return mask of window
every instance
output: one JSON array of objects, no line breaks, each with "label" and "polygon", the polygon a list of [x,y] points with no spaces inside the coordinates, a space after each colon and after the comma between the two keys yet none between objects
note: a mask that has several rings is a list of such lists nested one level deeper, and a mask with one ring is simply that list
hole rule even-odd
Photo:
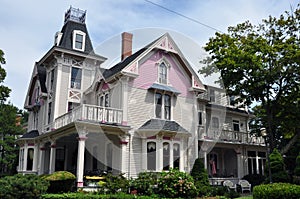
[{"label": "window", "polygon": [[154,142],[148,142],[147,145],[147,170],[156,170],[156,143]]},{"label": "window", "polygon": [[28,150],[27,159],[27,166],[26,170],[30,170],[30,172],[33,168],[33,160],[34,156],[33,158],[34,154],[34,149],[33,148],[29,148]]},{"label": "window", "polygon": [[156,118],[160,118],[168,120],[172,119],[171,118],[171,96],[167,94],[155,93],[155,116]]},{"label": "window", "polygon": [[78,68],[72,67],[71,76],[71,88],[80,89],[81,89],[81,83],[82,73],[82,69]]},{"label": "window", "polygon": [[104,107],[109,107],[110,105],[110,97],[109,92],[105,92],[107,93],[104,93],[98,96],[98,105]]},{"label": "window", "polygon": [[166,94],[164,96],[164,102],[165,118],[166,120],[170,120],[171,106],[171,96]]},{"label": "window", "polygon": [[216,117],[212,117],[212,128],[219,128],[219,119]]},{"label": "window", "polygon": [[163,170],[169,170],[170,166],[169,163],[170,165],[170,144],[168,142],[164,142],[163,145]]},{"label": "window", "polygon": [[86,34],[83,32],[78,30],[74,30],[73,35],[73,49],[82,51],[86,50],[84,49],[85,45],[85,38]]},{"label": "window", "polygon": [[239,125],[240,127],[239,122],[238,120],[237,120],[233,120],[233,131],[240,131]]},{"label": "window", "polygon": [[235,97],[234,96],[230,96],[229,101],[230,101],[230,105],[233,106],[235,105]]},{"label": "window", "polygon": [[179,169],[180,161],[180,145],[176,143],[173,145],[173,168]]},{"label": "window", "polygon": [[211,89],[209,91],[209,98],[211,102],[215,102],[216,101],[215,96],[215,90]]},{"label": "window", "polygon": [[166,84],[167,84],[167,67],[165,63],[163,61],[159,66],[159,83]]},{"label": "window", "polygon": [[19,169],[18,170],[22,171],[24,166],[23,163],[24,165],[24,148],[22,148],[21,150],[20,148],[19,159]]},{"label": "window", "polygon": [[51,113],[52,109],[51,111],[52,107],[52,102],[49,102],[48,107],[48,124],[50,124],[51,120],[50,122],[51,118]]},{"label": "window", "polygon": [[202,125],[203,124],[202,121],[202,112],[198,112],[198,125]]},{"label": "window", "polygon": [[63,148],[57,148],[56,150],[56,154],[55,158],[56,156],[55,167],[55,171],[61,171],[65,170],[64,166],[65,160],[65,149]]},{"label": "window", "polygon": [[112,143],[108,143],[107,145],[106,158],[107,162],[106,167],[107,165],[107,171],[112,171],[112,162],[113,158],[112,155],[113,157],[113,152]]},{"label": "window", "polygon": [[155,96],[155,114],[156,118],[161,118],[162,101],[162,94],[158,93],[156,93]]},{"label": "window", "polygon": [[260,174],[264,175],[264,171],[266,162],[266,153],[264,152],[248,151],[248,174]]},{"label": "window", "polygon": [[72,111],[73,109],[80,105],[79,103],[69,102],[68,103],[68,112]]},{"label": "window", "polygon": [[54,70],[55,69],[51,70],[50,79],[50,90],[53,90],[54,78]]}]

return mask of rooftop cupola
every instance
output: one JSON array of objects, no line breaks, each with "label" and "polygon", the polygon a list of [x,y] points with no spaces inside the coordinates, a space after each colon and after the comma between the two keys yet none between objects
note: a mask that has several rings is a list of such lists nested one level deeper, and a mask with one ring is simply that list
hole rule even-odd
[{"label": "rooftop cupola", "polygon": [[68,22],[69,21],[73,21],[78,22],[84,24],[85,24],[86,12],[86,10],[80,10],[78,7],[77,9],[72,7],[71,5],[70,8],[66,11],[65,16],[64,23]]}]

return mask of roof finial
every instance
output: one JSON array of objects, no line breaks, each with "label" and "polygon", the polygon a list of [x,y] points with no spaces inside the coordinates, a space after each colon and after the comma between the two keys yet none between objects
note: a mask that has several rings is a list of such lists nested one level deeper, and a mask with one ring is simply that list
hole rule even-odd
[{"label": "roof finial", "polygon": [[65,16],[64,23],[66,23],[68,21],[73,21],[78,22],[84,24],[85,24],[86,10],[80,10],[78,7],[77,9],[72,7],[71,5],[70,8],[66,11]]}]

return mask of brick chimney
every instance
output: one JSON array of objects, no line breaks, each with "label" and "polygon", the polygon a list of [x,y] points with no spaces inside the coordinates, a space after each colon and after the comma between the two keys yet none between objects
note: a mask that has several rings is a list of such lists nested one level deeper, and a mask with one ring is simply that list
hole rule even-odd
[{"label": "brick chimney", "polygon": [[122,61],[129,56],[133,55],[132,54],[132,40],[133,34],[125,32],[123,32],[122,35],[122,44],[121,61]]}]

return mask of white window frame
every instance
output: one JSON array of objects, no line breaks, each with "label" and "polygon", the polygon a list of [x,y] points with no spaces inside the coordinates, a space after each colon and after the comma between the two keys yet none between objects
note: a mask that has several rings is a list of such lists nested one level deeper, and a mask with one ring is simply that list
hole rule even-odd
[{"label": "white window frame", "polygon": [[[172,104],[173,104],[172,100],[172,96],[171,94],[157,91],[157,92],[154,93],[154,118],[166,120],[172,120]],[[160,94],[161,96],[162,103],[161,104],[161,110],[160,108],[161,113],[161,117],[157,117],[156,112],[156,105],[157,107],[156,98],[156,94]],[[170,113],[169,113],[170,115],[168,119],[166,119],[165,108],[165,97],[167,94],[170,98]]]},{"label": "white window frame", "polygon": [[[72,46],[74,50],[85,51],[85,47],[86,33],[83,32],[79,30],[74,30],[73,33]],[[81,35],[82,37],[82,47],[80,48],[76,48],[76,35]]]},{"label": "white window frame", "polygon": [[[83,69],[79,67],[71,66],[70,77],[70,82],[69,80],[70,85],[69,88],[73,89],[82,90],[82,85],[83,87],[82,83],[83,77]],[[77,84],[74,84],[73,88],[72,85],[72,69],[75,68],[81,70],[81,75],[79,89]],[[73,83],[77,83],[76,81]]]},{"label": "white window frame", "polygon": [[[241,131],[240,124],[241,123],[239,119],[232,119],[232,131],[239,132]],[[237,124],[238,126],[239,131],[238,129],[238,131],[234,130],[234,125]]]},{"label": "white window frame", "polygon": [[[165,57],[164,57],[159,61],[157,63],[157,81],[159,84],[163,84],[168,85],[169,81],[169,73],[170,65],[168,61],[167,61]],[[164,63],[166,70],[166,79],[162,79],[160,75],[161,73],[160,68],[162,63],[163,65]]]}]

